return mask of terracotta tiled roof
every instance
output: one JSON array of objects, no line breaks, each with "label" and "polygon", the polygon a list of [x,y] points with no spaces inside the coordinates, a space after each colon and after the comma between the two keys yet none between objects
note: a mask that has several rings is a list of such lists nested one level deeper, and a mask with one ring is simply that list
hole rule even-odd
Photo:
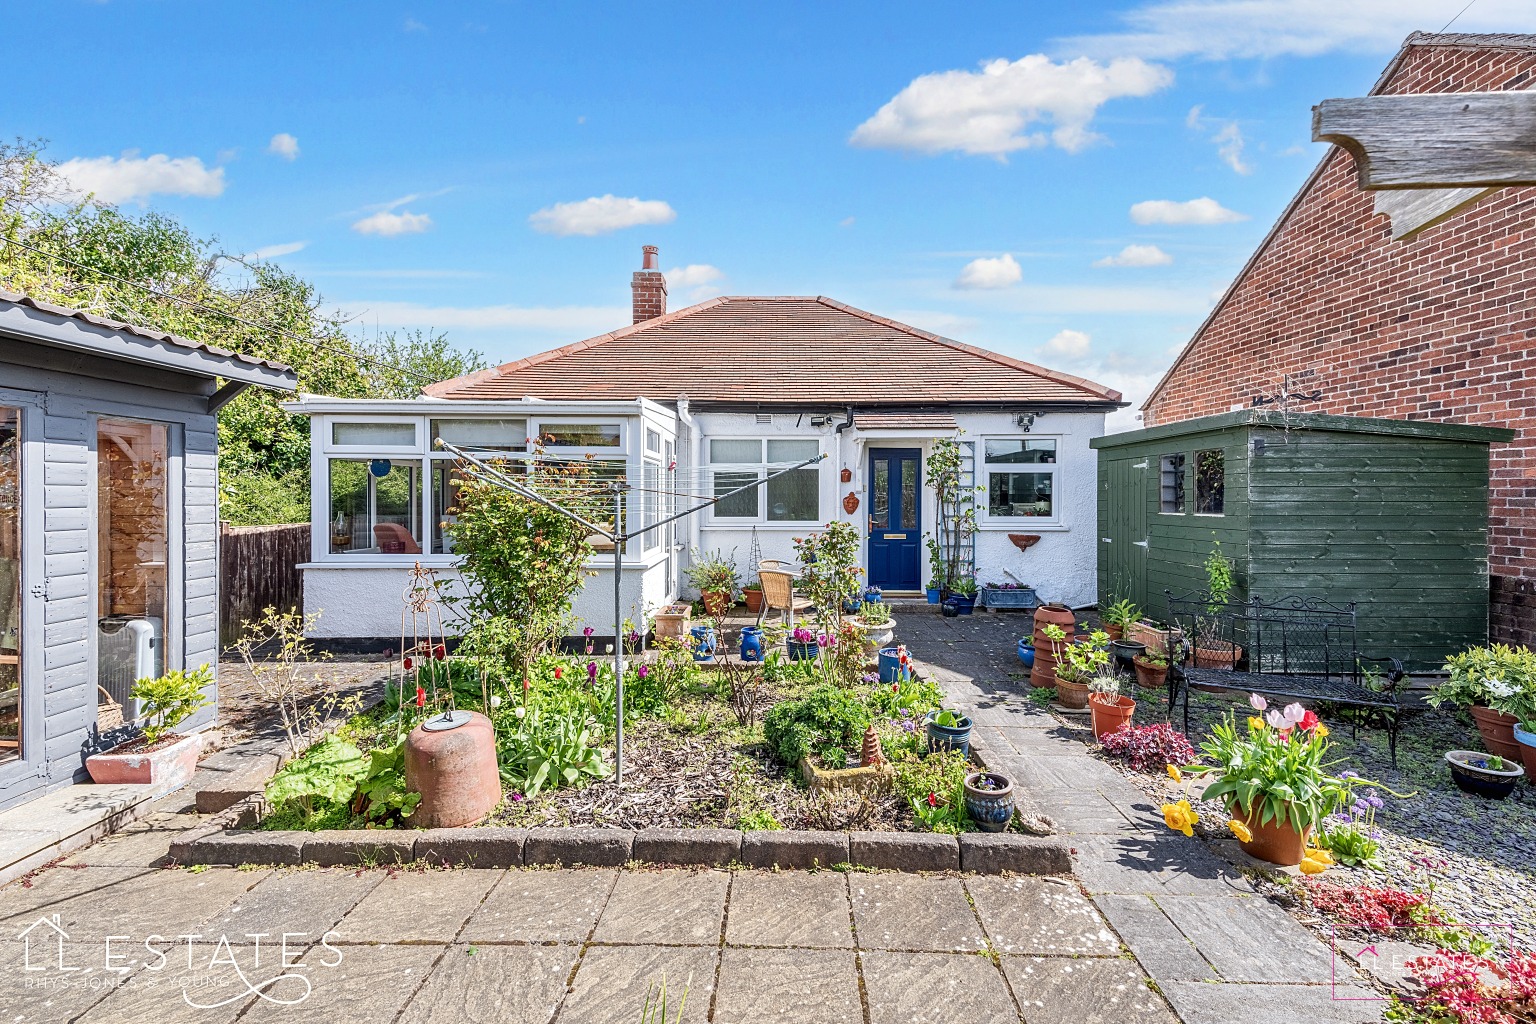
[{"label": "terracotta tiled roof", "polygon": [[76,309],[43,302],[25,295],[0,289],[0,302],[24,306],[52,315],[81,321],[92,325],[158,342],[163,342],[191,350],[203,351],[211,355],[254,366],[266,367],[274,370],[291,372],[292,368],[285,364],[247,355],[161,331],[131,325]]},{"label": "terracotta tiled roof", "polygon": [[693,402],[768,405],[930,406],[956,404],[1086,403],[1101,406],[1120,402],[1120,393],[1099,384],[945,338],[821,297],[721,297],[604,335],[425,388],[427,395],[451,399],[631,400],[638,397],[670,402],[685,393]]}]

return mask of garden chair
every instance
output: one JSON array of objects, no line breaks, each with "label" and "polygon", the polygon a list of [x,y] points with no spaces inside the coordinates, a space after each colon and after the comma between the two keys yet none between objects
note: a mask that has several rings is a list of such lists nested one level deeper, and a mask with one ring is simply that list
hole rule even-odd
[{"label": "garden chair", "polygon": [[785,613],[790,629],[794,627],[796,613],[809,610],[813,605],[809,599],[795,596],[793,592],[793,575],[789,572],[777,569],[761,569],[758,574],[759,581],[763,595],[763,602],[756,622],[760,626],[771,609]]}]

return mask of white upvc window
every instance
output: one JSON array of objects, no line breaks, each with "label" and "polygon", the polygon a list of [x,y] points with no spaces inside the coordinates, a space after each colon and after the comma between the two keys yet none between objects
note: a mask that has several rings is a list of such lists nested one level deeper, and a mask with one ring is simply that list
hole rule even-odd
[{"label": "white upvc window", "polygon": [[[794,525],[821,522],[821,472],[819,466],[810,466],[778,476],[761,486],[732,495],[714,505],[711,514],[712,521],[723,524],[749,524]],[[818,455],[822,444],[821,438],[709,438],[706,457],[709,466],[712,495],[719,497]]]},{"label": "white upvc window", "polygon": [[990,520],[1007,521],[1026,519],[1042,523],[1057,523],[1060,517],[1060,495],[1057,464],[1058,442],[1057,438],[1026,436],[1016,437],[994,437],[981,439],[981,467],[985,517]]}]

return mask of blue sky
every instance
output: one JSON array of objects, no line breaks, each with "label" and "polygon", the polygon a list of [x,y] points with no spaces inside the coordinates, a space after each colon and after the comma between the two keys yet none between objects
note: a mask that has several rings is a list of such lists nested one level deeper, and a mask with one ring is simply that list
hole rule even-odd
[{"label": "blue sky", "polygon": [[[44,139],[78,184],[108,198],[165,209],[234,253],[262,252],[311,279],[364,330],[431,326],[501,362],[628,323],[629,279],[643,243],[660,245],[675,308],[714,294],[823,294],[970,342],[1146,394],[1325,150],[1309,141],[1310,106],[1325,97],[1363,94],[1409,30],[1440,30],[1466,0],[1160,0],[1101,3],[588,4],[235,4],[60,1],[12,17],[63,31],[51,44],[12,49],[4,109],[8,133]],[[1536,5],[1526,0],[1477,0],[1455,23],[1455,31],[1536,31]]]}]

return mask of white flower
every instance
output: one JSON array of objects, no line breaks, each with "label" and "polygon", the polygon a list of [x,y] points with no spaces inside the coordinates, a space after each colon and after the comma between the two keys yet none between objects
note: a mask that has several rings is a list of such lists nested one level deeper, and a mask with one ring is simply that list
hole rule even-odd
[{"label": "white flower", "polygon": [[1484,686],[1492,696],[1501,698],[1512,696],[1516,693],[1516,688],[1512,683],[1492,678],[1486,678],[1483,682]]},{"label": "white flower", "polygon": [[519,707],[515,709],[515,716],[520,719],[526,716],[526,709],[520,705]]}]

